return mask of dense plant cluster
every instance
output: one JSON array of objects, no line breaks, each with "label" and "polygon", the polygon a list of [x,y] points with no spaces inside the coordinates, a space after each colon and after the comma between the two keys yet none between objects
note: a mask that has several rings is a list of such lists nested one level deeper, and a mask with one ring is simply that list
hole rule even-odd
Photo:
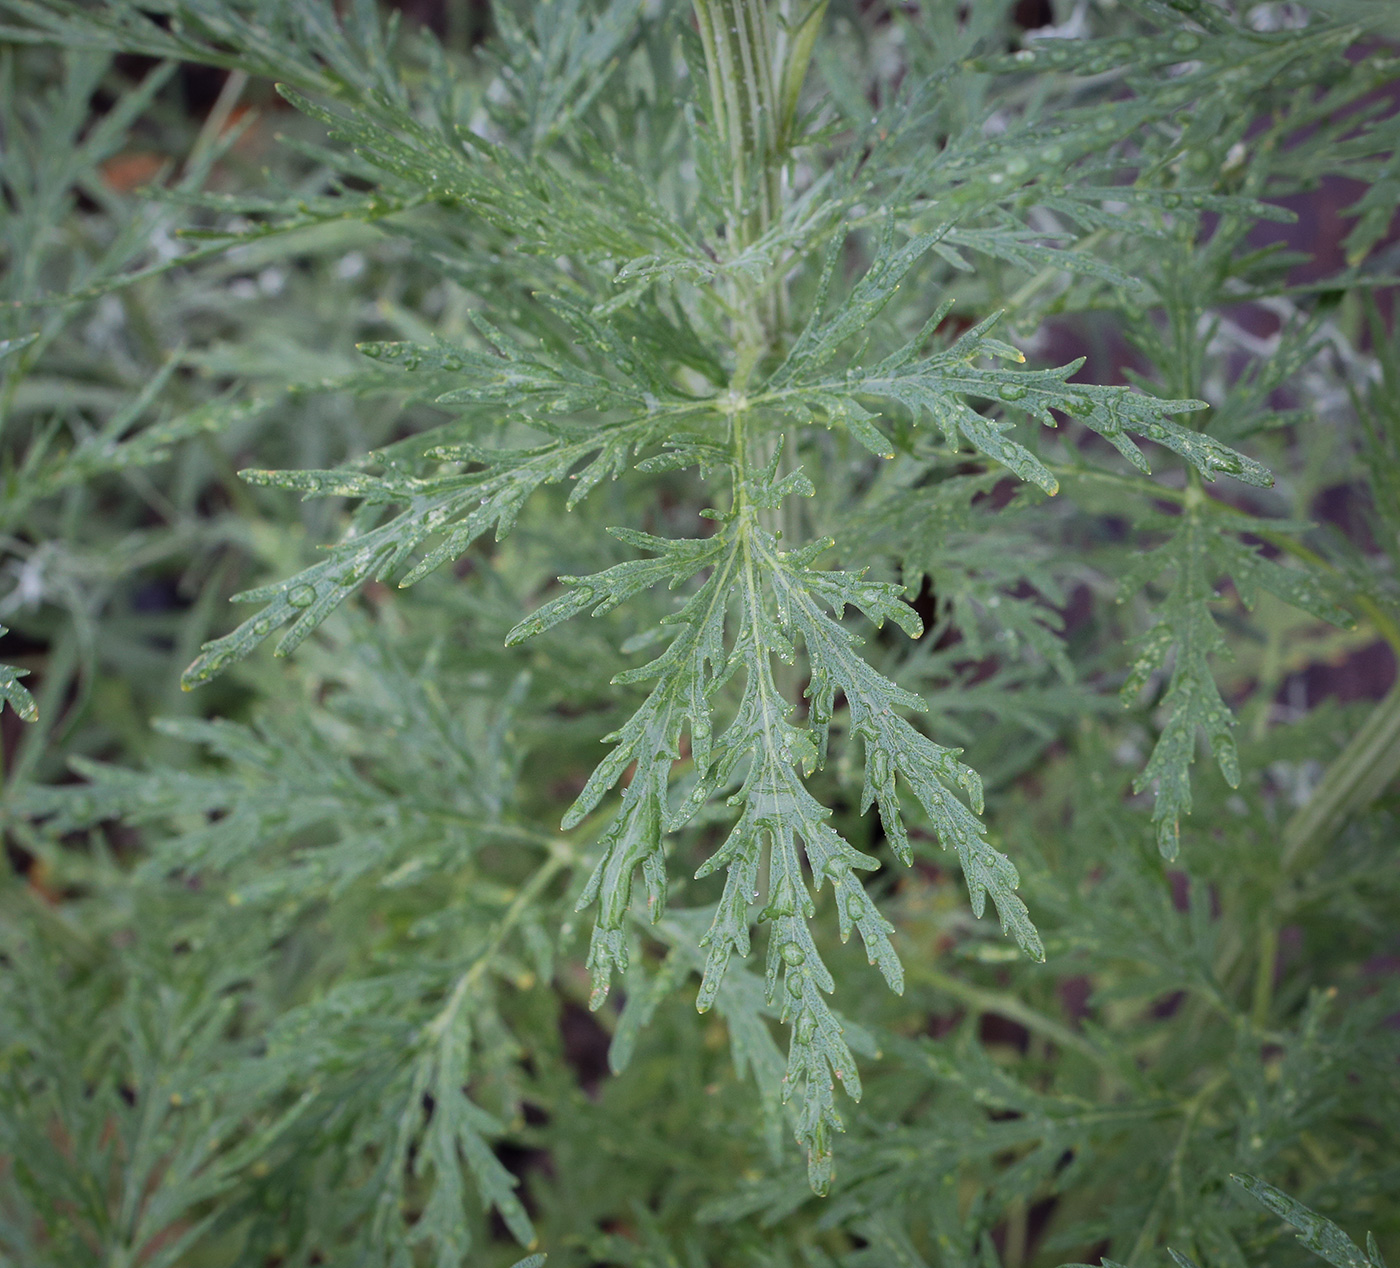
[{"label": "dense plant cluster", "polygon": [[[1384,1],[1081,0],[1051,7],[930,0],[892,6],[740,0],[549,0],[493,6],[484,44],[460,5],[436,35],[362,0],[0,0],[0,412],[5,458],[5,827],[10,863],[0,893],[0,1263],[137,1266],[505,1263],[865,1266],[1305,1263],[1378,1268],[1400,1239],[1400,871],[1395,864],[1400,687],[1385,689],[1400,639],[1400,349],[1389,318],[1400,191],[1400,22]],[[1317,190],[1346,191],[1336,260],[1288,248]],[[1335,664],[1362,665],[1362,688],[1331,698],[1316,683]]]}]

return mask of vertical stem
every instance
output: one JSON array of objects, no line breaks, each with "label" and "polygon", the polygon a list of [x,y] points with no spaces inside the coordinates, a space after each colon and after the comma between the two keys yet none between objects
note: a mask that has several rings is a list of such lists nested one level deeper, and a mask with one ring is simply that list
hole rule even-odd
[{"label": "vertical stem", "polygon": [[1028,1246],[1029,1218],[1029,1210],[1025,1197],[1017,1196],[1008,1203],[1006,1219],[1004,1249],[1002,1257],[1004,1268],[1022,1268],[1025,1261]]},{"label": "vertical stem", "polygon": [[1252,1007],[1252,1019],[1256,1027],[1262,1030],[1267,1026],[1272,1000],[1279,942],[1279,930],[1277,921],[1273,912],[1266,912],[1261,916],[1258,943],[1258,957]]},{"label": "vertical stem", "polygon": [[1330,766],[1312,797],[1292,816],[1283,829],[1281,866],[1284,873],[1293,872],[1323,851],[1348,817],[1377,798],[1400,771],[1400,680],[1375,707],[1368,719]]},{"label": "vertical stem", "polygon": [[[781,115],[777,86],[798,83],[811,53],[811,38],[776,50],[767,0],[692,0],[707,64],[711,121],[719,145],[727,151],[730,163],[726,245],[731,259],[751,248],[780,217],[786,190],[787,127]],[[750,508],[743,483],[750,473],[767,469],[784,437],[753,413],[744,393],[760,363],[777,347],[786,325],[785,289],[780,267],[761,285],[737,268],[730,275],[731,336],[735,362],[728,393],[737,531],[749,535],[755,522],[765,532],[797,538],[796,508],[791,500],[781,508]],[[797,690],[797,675],[785,665],[768,682],[775,713],[789,711]],[[769,845],[765,843],[757,898],[762,907],[768,901]],[[784,465],[795,462],[795,434],[783,452]],[[758,582],[751,567],[745,569],[752,586]],[[757,594],[749,594],[750,606],[759,602]],[[746,541],[746,558],[754,542]]]},{"label": "vertical stem", "polygon": [[729,241],[737,251],[750,246],[771,225],[781,196],[773,39],[765,0],[695,0],[694,7],[706,57],[713,123],[731,158]]},{"label": "vertical stem", "polygon": [[[794,32],[775,31],[768,0],[694,0],[694,9],[707,63],[711,122],[730,159],[728,238],[731,254],[737,255],[752,246],[777,222],[788,193],[792,122],[797,94],[804,79],[824,5],[816,7]],[[758,351],[766,351],[786,327],[785,289],[780,274],[761,287],[736,281],[741,307],[753,319],[746,333],[758,337]]]},{"label": "vertical stem", "polygon": [[[807,23],[796,40],[775,37],[767,0],[694,0],[694,9],[706,58],[712,123],[730,158],[728,237],[731,254],[737,255],[753,245],[778,220],[786,193],[787,145],[778,86],[800,85],[813,48]],[[738,273],[730,280],[735,360],[731,391],[741,396],[760,361],[779,343],[786,325],[785,285],[780,275],[761,285]],[[766,467],[783,438],[770,428],[752,427],[744,459],[747,470]],[[760,512],[764,528],[793,540],[800,537],[795,503],[778,510]],[[796,437],[791,433],[784,448],[784,465],[795,461]]]}]

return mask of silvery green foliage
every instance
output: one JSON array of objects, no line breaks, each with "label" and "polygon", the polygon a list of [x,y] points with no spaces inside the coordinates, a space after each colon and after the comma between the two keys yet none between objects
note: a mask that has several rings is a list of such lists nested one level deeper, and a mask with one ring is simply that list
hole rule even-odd
[{"label": "silvery green foliage", "polygon": [[[1261,486],[1272,479],[1254,459],[1173,418],[1208,407],[1198,399],[1163,400],[1125,387],[1071,386],[1078,363],[1046,371],[994,369],[1025,357],[992,333],[993,315],[949,343],[938,338],[952,301],[927,314],[918,335],[876,360],[857,343],[937,246],[1054,268],[1075,242],[1034,243],[1008,225],[1003,185],[1046,174],[1004,159],[1005,140],[915,174],[893,161],[871,264],[837,297],[833,274],[856,199],[879,190],[882,162],[868,160],[862,182],[770,206],[755,237],[744,232],[752,199],[804,137],[770,138],[751,156],[742,212],[722,239],[661,201],[644,177],[576,118],[530,119],[519,149],[465,127],[450,83],[437,76],[426,123],[397,85],[327,107],[285,88],[287,99],[322,122],[387,192],[377,215],[434,201],[478,216],[487,240],[532,257],[555,256],[556,277],[532,294],[532,314],[474,318],[482,346],[370,344],[367,355],[451,385],[438,402],[520,419],[546,439],[524,450],[482,446],[460,422],[382,456],[382,471],[249,472],[246,478],[319,496],[355,497],[372,517],[310,569],[235,597],[261,606],[232,633],[209,644],[185,676],[189,685],[212,677],[290,621],[276,651],[285,656],[369,578],[411,586],[491,532],[499,542],[537,489],[570,478],[570,509],[607,477],[697,466],[729,509],[711,513],[720,529],[696,541],[651,540],[619,528],[623,542],[654,554],[567,582],[572,591],[515,627],[512,643],[590,607],[599,616],[659,582],[691,589],[667,623],[676,632],[660,656],[614,681],[655,683],[562,821],[566,831],[581,823],[631,769],[580,904],[599,908],[589,959],[597,1008],[615,971],[625,972],[633,880],[641,872],[653,921],[665,910],[664,841],[718,793],[738,810],[732,833],[696,878],[723,866],[729,878],[705,943],[710,949],[699,1005],[710,1006],[732,954],[748,955],[752,920],[771,924],[768,991],[784,990],[793,1035],[788,1092],[803,1097],[797,1125],[819,1191],[830,1182],[831,1134],[841,1124],[829,1095],[833,1076],[857,1091],[852,1060],[823,996],[836,988],[807,930],[821,885],[831,881],[843,938],[855,927],[892,990],[903,976],[883,918],[855,876],[879,864],[837,834],[805,782],[827,759],[829,717],[840,692],[865,758],[864,807],[876,806],[899,859],[912,863],[898,786],[907,785],[944,848],[957,852],[979,916],[990,894],[1005,928],[1031,956],[1044,957],[1009,858],[985,842],[979,776],[900,715],[922,703],[867,664],[840,620],[848,607],[917,636],[921,626],[894,586],[815,567],[824,543],[781,542],[768,520],[817,488],[777,445],[761,467],[754,434],[796,423],[838,428],[883,459],[895,453],[869,404],[894,405],[916,430],[931,425],[950,453],[964,447],[1054,495],[1057,478],[1011,431],[1018,416],[1055,427],[1057,413],[1080,420],[1147,474],[1135,433],[1174,450],[1207,480],[1222,472]],[[1163,852],[1175,854],[1175,822],[1191,806],[1187,775],[1198,727],[1206,730],[1230,779],[1229,719],[1205,659],[1215,647],[1200,541],[1183,534],[1180,580],[1127,688],[1132,689],[1176,650],[1169,723],[1143,776],[1156,783]],[[766,369],[764,348],[784,345],[782,329],[745,330],[805,258],[823,272],[782,357]],[[750,125],[714,115],[684,117],[692,151],[712,167],[726,161],[713,144]],[[805,722],[775,679],[774,660],[793,664],[805,657]],[[1087,135],[1061,142],[1064,167],[1103,148],[1102,114]],[[686,741],[692,787],[675,798],[669,776]],[[613,301],[641,258],[648,283]],[[914,216],[924,229],[899,245],[898,220]],[[740,687],[731,717],[720,690],[732,680]],[[1129,285],[1129,277],[1090,268],[1089,277]],[[1307,584],[1280,569],[1285,587]]]},{"label": "silvery green foliage", "polygon": [[[565,1178],[620,1150],[641,1195],[660,1164],[631,1138],[639,1109],[608,1117],[561,1092],[557,1029],[539,990],[582,962],[592,1009],[623,984],[608,1064],[655,1081],[654,1034],[693,1054],[695,1079],[681,1097],[709,1178],[651,1208],[587,1207],[594,1261],[662,1262],[714,1235],[713,1262],[992,1263],[1035,1201],[1062,1201],[1061,1246],[1110,1245],[1136,1265],[1164,1239],[1207,1262],[1239,1263],[1252,1225],[1220,1196],[1228,1169],[1281,1167],[1291,1140],[1395,1102],[1374,1073],[1334,1098],[1348,1055],[1375,1040],[1388,995],[1341,1019],[1301,985],[1271,1024],[1272,987],[1245,981],[1243,944],[1311,902],[1215,833],[1268,835],[1289,747],[1269,744],[1265,696],[1242,743],[1224,653],[1255,638],[1249,610],[1383,630],[1397,605],[1371,554],[1330,562],[1302,512],[1329,459],[1297,463],[1281,437],[1316,420],[1279,402],[1351,345],[1332,322],[1332,296],[1370,289],[1395,176],[1396,117],[1364,106],[1398,66],[1349,6],[1287,7],[1275,24],[1202,0],[1081,5],[1062,31],[1014,47],[1006,6],[925,3],[859,35],[845,10],[733,2],[498,5],[490,53],[469,57],[385,22],[372,4],[0,0],[17,47],[66,44],[70,134],[111,49],[218,66],[270,81],[298,116],[283,188],[207,189],[218,129],[155,205],[183,237],[119,236],[102,266],[51,278],[6,312],[1,366],[39,367],[68,307],[243,260],[299,261],[299,244],[341,241],[437,296],[432,318],[384,296],[325,349],[248,332],[190,362],[251,387],[176,401],[178,358],[55,447],[59,421],[28,436],[11,512],[21,541],[69,491],[162,462],[224,433],[265,520],[230,540],[256,562],[248,617],[198,650],[182,685],[237,682],[263,702],[239,720],[168,719],[160,762],[71,760],[76,786],[18,782],[16,832],[47,867],[75,837],[95,843],[75,884],[111,894],[97,937],[137,936],[120,966],[83,942],[68,1016],[40,1006],[62,938],[30,912],[7,935],[15,1102],[57,1106],[91,1151],[75,1170],[41,1114],[16,1115],[3,1151],[27,1159],[0,1247],[19,1261],[201,1263],[191,1255],[453,1266],[489,1247],[488,1211],[521,1247],[588,1206],[531,1206],[496,1145],[545,1137]],[[1345,276],[1302,287],[1250,235],[1292,218],[1279,199],[1335,174],[1362,181]],[[893,995],[936,993],[1028,1028],[1027,1068],[1009,1069],[968,1023],[936,1042],[844,965],[851,933]],[[1131,387],[1039,351],[1055,320],[1106,313],[1139,355]],[[390,403],[345,444],[302,456],[251,425],[279,409],[284,441],[313,395]],[[1238,870],[1251,932],[1217,936],[1203,882],[1180,904],[1161,863],[1214,848]],[[1115,1040],[1059,1022],[1046,960],[1083,965],[1124,1008]],[[1393,487],[1395,366],[1384,358],[1353,394],[1371,420],[1372,487]],[[937,936],[918,932],[926,877],[955,857],[976,919],[991,905],[1006,941],[938,897]],[[1113,589],[1122,607],[1091,654],[1062,636],[1074,588]],[[689,991],[723,1022],[732,1068],[718,1075],[668,1006]],[[1225,310],[1267,299],[1280,315],[1270,348],[1241,370]],[[88,142],[87,169],[160,92],[163,70],[132,91]],[[320,505],[314,557],[286,536],[287,491]],[[1163,1041],[1141,1017],[1176,990],[1190,995],[1188,1022]],[[124,1193],[101,1200],[103,1132],[124,1149]],[[142,834],[141,861],[120,866],[100,843],[111,823]],[[10,219],[14,257],[34,255],[39,194]],[[83,1213],[51,1251],[25,1231],[69,1204]],[[992,982],[970,988],[935,965],[947,940]],[[730,1174],[751,1119],[770,1166]],[[1055,785],[1037,806],[1011,782],[1037,761]],[[191,653],[218,609],[209,602],[175,641]],[[885,1087],[873,1111],[847,1109],[863,1094],[858,1062]],[[1112,519],[1138,550],[1083,546]],[[0,690],[23,717],[35,704],[7,666]],[[828,1212],[791,1231],[811,1192],[834,1195]],[[1070,1072],[1052,1088],[1032,1066],[1055,1051]],[[1191,770],[1204,738],[1228,788]],[[788,1135],[806,1152],[805,1181],[783,1158]],[[994,982],[1003,971],[1038,999],[1033,1008]],[[971,1203],[940,1177],[976,1176]],[[1074,1210],[1080,1183],[1105,1209]]]},{"label": "silvery green foliage", "polygon": [[[1298,1241],[1314,1255],[1336,1268],[1385,1268],[1385,1260],[1373,1235],[1367,1234],[1367,1249],[1363,1252],[1340,1227],[1271,1185],[1253,1176],[1236,1176],[1230,1179],[1268,1210],[1296,1229]],[[1168,1254],[1177,1268],[1197,1268],[1191,1258],[1170,1248]],[[1104,1259],[1105,1268],[1121,1268],[1114,1260]]]}]

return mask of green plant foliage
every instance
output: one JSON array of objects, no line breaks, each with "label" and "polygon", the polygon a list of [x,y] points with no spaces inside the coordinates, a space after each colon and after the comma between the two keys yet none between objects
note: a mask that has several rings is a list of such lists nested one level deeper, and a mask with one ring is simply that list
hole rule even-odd
[{"label": "green plant foliage", "polygon": [[[1398,50],[1386,5],[1079,0],[1025,32],[1011,3],[561,0],[495,5],[481,45],[452,5],[440,37],[365,0],[0,0],[0,422],[5,620],[24,639],[0,669],[0,694],[29,726],[8,725],[0,925],[0,1264],[127,1266],[563,1264],[840,1266],[1302,1263],[1373,1268],[1400,1235],[1394,780],[1400,771],[1400,688],[1342,705],[1299,697],[1308,670],[1400,648],[1400,347],[1378,295],[1394,285]],[[1283,249],[1304,198],[1352,181],[1335,262]],[[189,66],[220,85],[211,106],[191,106]],[[1330,1218],[1375,1230],[1363,1253]]]},{"label": "green plant foliage", "polygon": [[1267,1208],[1298,1230],[1298,1240],[1309,1250],[1337,1268],[1383,1268],[1385,1262],[1373,1236],[1369,1235],[1367,1251],[1363,1253],[1337,1225],[1317,1214],[1271,1185],[1253,1176],[1237,1176],[1231,1178],[1243,1189]]},{"label": "green plant foliage", "polygon": [[[18,679],[27,675],[29,671],[6,665],[0,665],[0,695],[24,721],[37,721],[37,707],[30,693]],[[0,636],[7,632],[4,627],[0,625]]]}]

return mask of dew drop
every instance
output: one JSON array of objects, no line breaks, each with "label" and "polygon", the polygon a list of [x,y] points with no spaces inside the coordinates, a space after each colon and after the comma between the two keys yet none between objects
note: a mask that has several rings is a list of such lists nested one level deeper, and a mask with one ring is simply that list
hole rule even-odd
[{"label": "dew drop", "polygon": [[315,588],[307,584],[301,584],[291,588],[286,595],[286,600],[289,605],[298,608],[305,608],[311,606],[316,598]]},{"label": "dew drop", "polygon": [[1002,399],[1014,401],[1024,399],[1027,394],[1027,388],[1018,384],[1008,384],[1002,388],[1001,395]]},{"label": "dew drop", "polygon": [[805,951],[795,942],[790,942],[783,946],[781,953],[784,961],[791,966],[801,966],[805,961]]},{"label": "dew drop", "polygon": [[789,995],[794,998],[800,998],[804,990],[804,975],[800,973],[789,973],[786,979],[786,989]]},{"label": "dew drop", "polygon": [[863,900],[858,897],[851,897],[847,903],[847,913],[851,920],[858,920],[864,916],[865,912],[865,905]]},{"label": "dew drop", "polygon": [[810,1043],[814,1036],[816,1025],[814,1018],[809,1014],[804,1013],[798,1022],[796,1030],[796,1036],[799,1043],[805,1046]]}]

